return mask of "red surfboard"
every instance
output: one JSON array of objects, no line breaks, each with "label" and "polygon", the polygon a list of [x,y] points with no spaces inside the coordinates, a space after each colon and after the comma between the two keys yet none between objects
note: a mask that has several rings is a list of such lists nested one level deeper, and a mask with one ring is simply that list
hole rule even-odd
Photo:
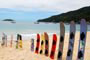
[{"label": "red surfboard", "polygon": [[37,34],[37,39],[36,46],[35,53],[37,53],[38,55],[39,51],[40,41],[40,36],[41,35]]},{"label": "red surfboard", "polygon": [[49,38],[47,33],[45,32],[44,31],[45,41],[45,56],[48,56],[49,54]]},{"label": "red surfboard", "polygon": [[50,58],[53,59],[54,59],[55,52],[56,48],[57,38],[56,34],[53,34],[53,41],[51,51]]}]

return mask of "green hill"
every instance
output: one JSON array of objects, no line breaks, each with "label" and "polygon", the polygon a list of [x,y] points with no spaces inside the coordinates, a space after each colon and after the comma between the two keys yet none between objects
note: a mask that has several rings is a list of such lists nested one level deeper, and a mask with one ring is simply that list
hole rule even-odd
[{"label": "green hill", "polygon": [[37,22],[52,22],[57,23],[61,21],[68,23],[72,20],[73,20],[78,23],[79,23],[82,18],[86,19],[87,22],[90,22],[90,6],[82,8],[81,8],[77,10],[72,11],[65,13],[64,13],[57,15],[52,16],[48,18],[38,20]]}]

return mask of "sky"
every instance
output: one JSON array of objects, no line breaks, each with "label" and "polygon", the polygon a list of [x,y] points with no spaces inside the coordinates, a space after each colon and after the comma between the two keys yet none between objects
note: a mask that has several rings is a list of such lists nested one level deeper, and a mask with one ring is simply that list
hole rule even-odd
[{"label": "sky", "polygon": [[43,19],[49,17],[53,15],[55,15],[63,13],[74,10],[78,9],[83,7],[90,6],[90,0],[0,0],[0,20],[7,19],[13,19],[17,21],[37,21],[39,19]]}]

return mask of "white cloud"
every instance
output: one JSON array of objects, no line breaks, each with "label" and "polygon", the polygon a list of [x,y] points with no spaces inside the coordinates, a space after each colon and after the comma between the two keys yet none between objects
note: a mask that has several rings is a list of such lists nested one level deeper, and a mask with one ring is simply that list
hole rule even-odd
[{"label": "white cloud", "polygon": [[89,6],[90,5],[90,1],[88,0],[0,0],[0,8],[8,8],[13,9],[19,11],[17,10],[21,11],[19,10],[24,11],[49,11],[60,12],[64,12],[77,9],[85,6]]}]

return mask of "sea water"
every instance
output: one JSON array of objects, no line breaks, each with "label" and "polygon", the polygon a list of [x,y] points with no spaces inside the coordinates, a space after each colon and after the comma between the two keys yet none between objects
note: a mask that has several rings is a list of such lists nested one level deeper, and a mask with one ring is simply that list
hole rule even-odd
[{"label": "sea water", "polygon": [[[8,35],[10,39],[10,34],[11,35],[17,36],[15,35],[20,34],[24,36],[25,37],[26,36],[30,37],[31,36],[36,36],[37,33],[41,34],[45,32],[46,32],[50,35],[54,34],[54,33],[58,35],[60,34],[60,24],[58,23],[44,23],[34,24],[34,22],[17,22],[13,24],[13,23],[8,22],[4,22],[0,21],[0,41],[1,39],[3,31],[6,35]],[[65,32],[68,33],[69,33],[70,29],[70,24],[65,24]],[[78,24],[76,24],[76,32],[79,32],[80,30],[80,25]],[[86,30],[90,31],[90,25],[88,25],[88,29]],[[15,36],[15,38],[16,38],[16,37]]]}]

